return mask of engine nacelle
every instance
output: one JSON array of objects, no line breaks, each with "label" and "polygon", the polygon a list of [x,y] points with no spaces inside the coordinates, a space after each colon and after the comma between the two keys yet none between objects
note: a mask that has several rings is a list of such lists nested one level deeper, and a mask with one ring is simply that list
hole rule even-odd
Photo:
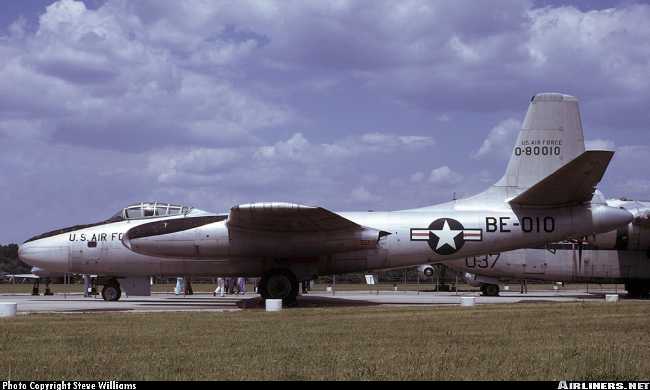
[{"label": "engine nacelle", "polygon": [[[122,240],[123,244],[134,252],[150,256],[176,258],[213,259],[230,256],[284,258],[309,257],[331,254],[371,250],[377,249],[379,240],[386,233],[366,228],[360,229],[323,232],[318,231],[310,232],[255,231],[228,227],[225,216],[205,216],[199,217],[155,221],[134,227],[125,233]],[[277,245],[281,241],[285,245]]]},{"label": "engine nacelle", "polygon": [[429,264],[424,264],[417,267],[419,274],[424,277],[429,278],[433,276],[435,272],[433,265]]},{"label": "engine nacelle", "polygon": [[604,249],[630,251],[644,251],[650,249],[650,226],[643,221],[636,219],[635,221],[612,231],[587,237],[587,242],[597,249]]},{"label": "engine nacelle", "polygon": [[499,285],[499,280],[493,277],[482,276],[466,272],[463,276],[467,284],[474,287],[479,287],[483,284]]}]

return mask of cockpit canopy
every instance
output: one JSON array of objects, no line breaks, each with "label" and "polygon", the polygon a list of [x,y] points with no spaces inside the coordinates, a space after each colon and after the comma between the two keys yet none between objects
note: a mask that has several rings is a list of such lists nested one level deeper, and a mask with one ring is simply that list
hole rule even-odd
[{"label": "cockpit canopy", "polygon": [[152,202],[141,202],[141,203],[130,205],[123,209],[120,216],[125,219],[136,219],[156,217],[172,216],[176,215],[187,214],[192,208],[190,207],[166,203]]},{"label": "cockpit canopy", "polygon": [[118,212],[109,219],[99,222],[88,224],[76,225],[47,232],[30,238],[24,243],[73,231],[125,220],[170,216],[186,214],[193,210],[198,213],[202,211],[190,207],[166,203],[152,202],[142,202],[136,204],[130,205]]}]

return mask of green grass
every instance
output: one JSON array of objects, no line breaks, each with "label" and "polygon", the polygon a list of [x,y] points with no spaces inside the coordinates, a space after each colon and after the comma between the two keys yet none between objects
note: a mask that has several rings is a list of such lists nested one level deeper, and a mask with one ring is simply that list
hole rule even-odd
[{"label": "green grass", "polygon": [[399,308],[387,307],[291,309],[276,313],[252,310],[230,313],[130,313],[55,315],[28,315],[0,320],[0,371],[3,379],[157,379],[161,380],[248,379],[484,379],[524,379],[633,380],[650,378],[650,334],[647,329],[650,307],[647,302],[621,302],[616,304],[594,303],[489,305],[463,309],[456,307]]}]

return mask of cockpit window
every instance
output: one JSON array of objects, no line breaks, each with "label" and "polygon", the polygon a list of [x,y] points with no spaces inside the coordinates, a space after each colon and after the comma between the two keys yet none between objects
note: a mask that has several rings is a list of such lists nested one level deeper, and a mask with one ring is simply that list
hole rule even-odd
[{"label": "cockpit window", "polygon": [[178,205],[173,205],[168,203],[150,202],[136,204],[126,207],[123,211],[124,218],[129,219],[133,219],[168,216],[187,214],[191,209],[191,207],[186,207]]},{"label": "cockpit window", "polygon": [[155,210],[155,208],[154,207],[150,205],[146,205],[142,210],[143,210],[143,216],[146,217],[150,217],[154,216]]},{"label": "cockpit window", "polygon": [[158,217],[180,215],[184,215],[192,211],[192,207],[156,202],[144,202],[128,206],[117,213],[107,220],[90,224],[78,225],[68,227],[54,230],[32,237],[24,242],[25,243],[81,229],[122,221],[126,219],[137,219]]},{"label": "cockpit window", "polygon": [[142,210],[139,206],[137,207],[130,207],[126,209],[125,210],[125,218],[129,219],[133,219],[142,218]]}]

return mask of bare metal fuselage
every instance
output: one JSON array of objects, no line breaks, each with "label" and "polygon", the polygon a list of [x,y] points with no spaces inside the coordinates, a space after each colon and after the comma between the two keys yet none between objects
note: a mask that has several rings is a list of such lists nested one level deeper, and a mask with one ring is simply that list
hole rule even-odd
[{"label": "bare metal fuselage", "polygon": [[650,257],[648,251],[596,250],[588,249],[580,251],[578,244],[566,244],[564,249],[523,249],[501,253],[453,260],[443,263],[452,269],[498,280],[531,280],[567,282],[618,283],[633,279],[650,279]]},{"label": "bare metal fuselage", "polygon": [[607,203],[615,207],[624,207],[636,216],[634,221],[615,230],[589,237],[585,240],[574,242],[564,242],[549,244],[543,248],[533,249],[521,249],[499,253],[494,252],[488,255],[474,256],[449,261],[444,264],[456,271],[467,272],[477,276],[495,280],[520,279],[567,282],[623,282],[636,279],[650,280],[650,225],[647,218],[650,212],[650,202],[643,202],[611,200]]},{"label": "bare metal fuselage", "polygon": [[[627,220],[629,214],[601,205],[592,205],[552,209],[531,209],[522,211],[498,210],[491,212],[456,209],[448,206],[440,208],[390,212],[346,212],[339,215],[382,235],[359,235],[341,239],[326,233],[251,233],[229,229],[227,219],[175,233],[128,240],[128,233],[135,227],[156,221],[170,221],[188,216],[126,220],[98,225],[28,242],[21,246],[21,257],[33,265],[42,267],[54,272],[67,272],[104,275],[120,277],[131,276],[162,275],[258,276],[267,270],[283,266],[290,268],[303,278],[319,274],[330,274],[401,267],[503,251],[555,241],[586,231],[603,231]],[[459,221],[466,229],[481,230],[481,241],[467,241],[454,255],[440,255],[434,252],[427,241],[412,241],[412,229],[427,228],[431,222],[441,218],[453,218]],[[553,226],[543,226],[544,218],[553,218]],[[196,210],[196,216],[218,216]],[[522,220],[533,221],[523,228]],[[152,256],[150,247],[158,251]]]}]

